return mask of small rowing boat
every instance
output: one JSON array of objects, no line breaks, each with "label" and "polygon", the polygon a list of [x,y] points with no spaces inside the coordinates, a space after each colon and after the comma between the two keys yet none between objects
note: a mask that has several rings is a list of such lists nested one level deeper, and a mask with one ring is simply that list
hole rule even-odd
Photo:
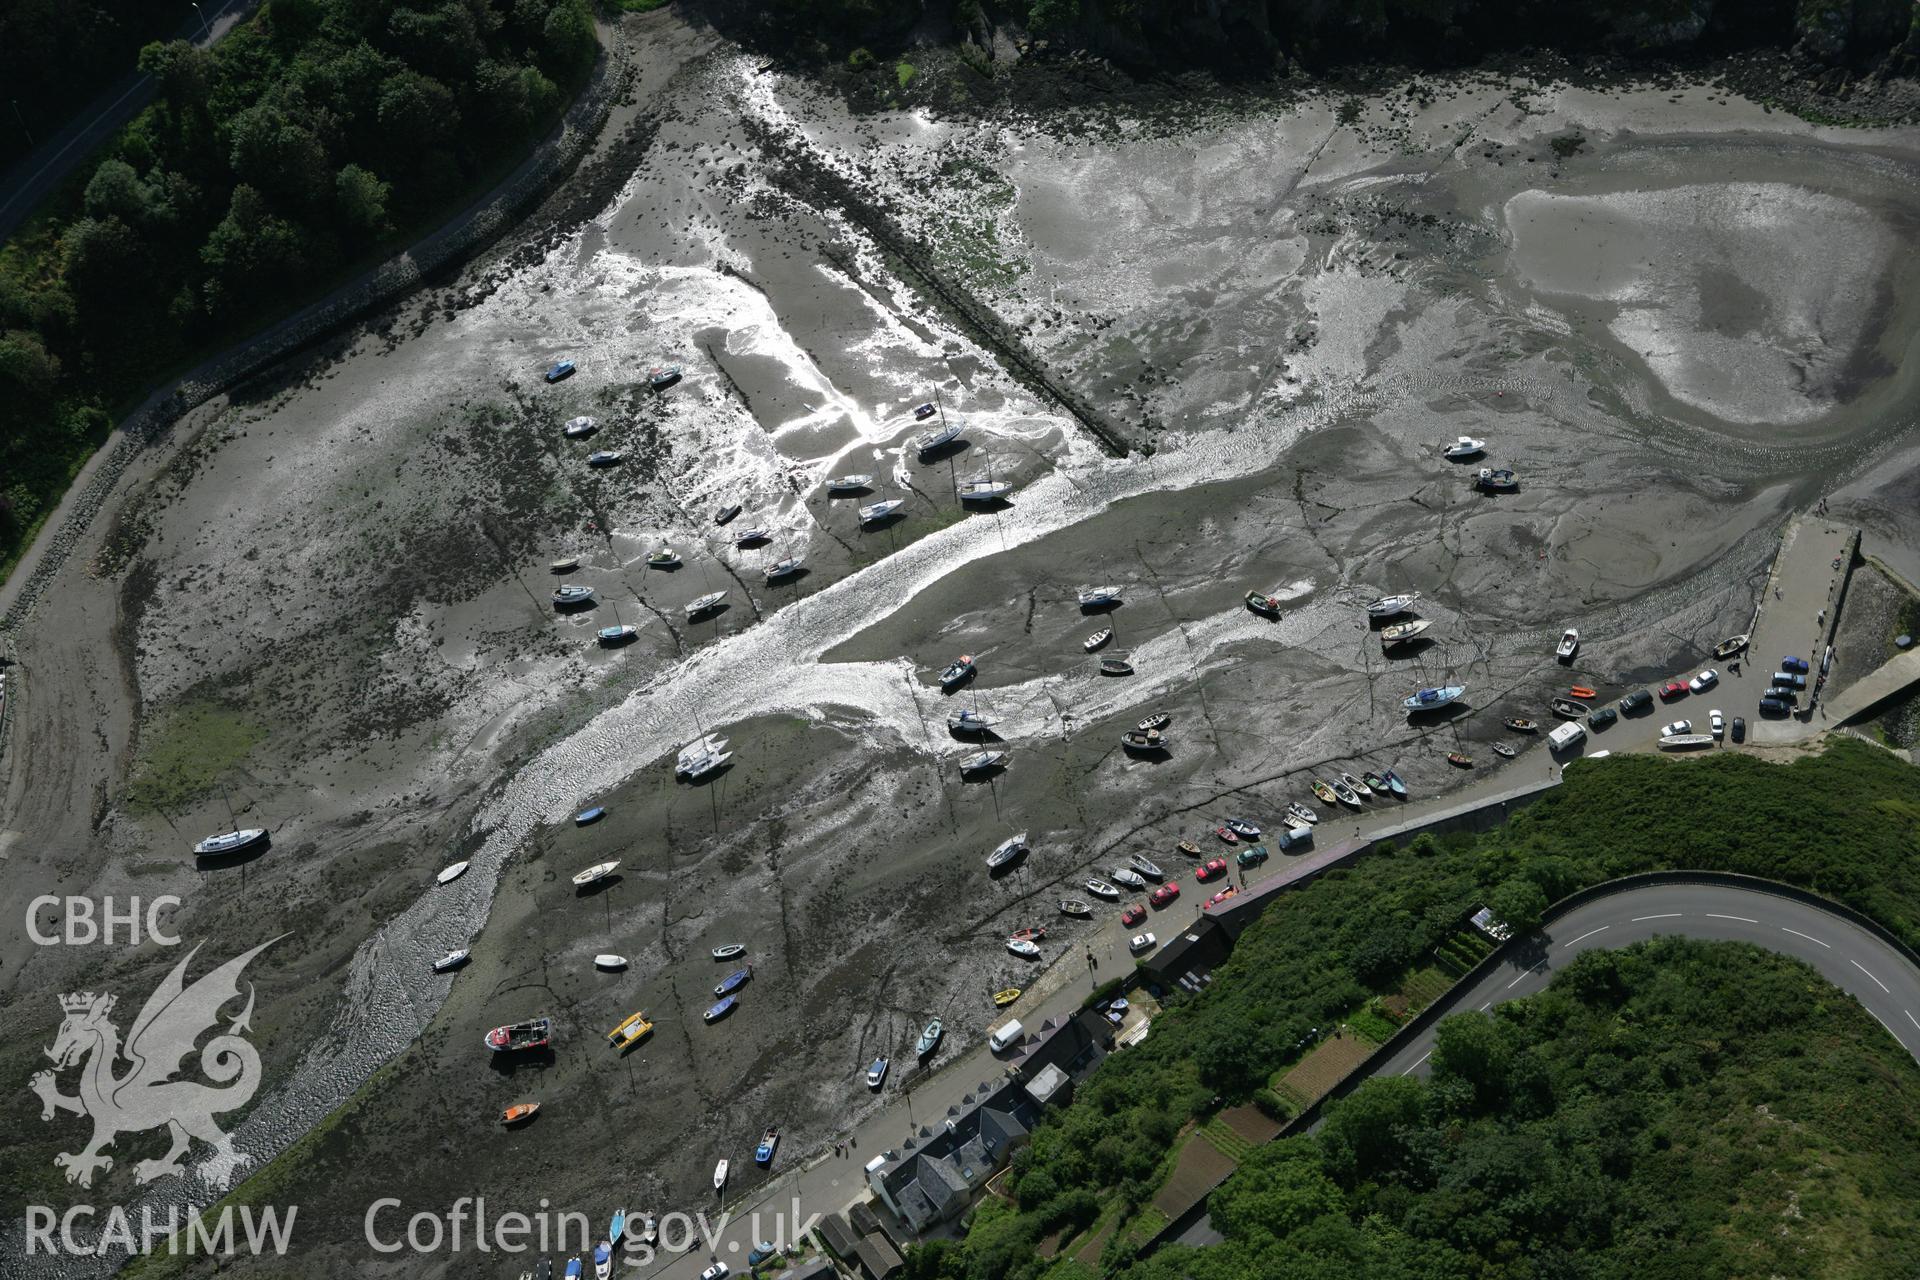
[{"label": "small rowing boat", "polygon": [[1249,591],[1245,597],[1246,608],[1268,619],[1277,619],[1280,615],[1280,601],[1277,597],[1260,593],[1256,591]]},{"label": "small rowing boat", "polygon": [[528,1102],[514,1104],[504,1109],[501,1116],[501,1124],[509,1126],[521,1123],[533,1117],[538,1111],[540,1106],[539,1102]]},{"label": "small rowing boat", "polygon": [[1557,658],[1563,661],[1570,660],[1576,653],[1580,642],[1579,631],[1575,628],[1569,627],[1564,632],[1555,650]]},{"label": "small rowing boat", "polygon": [[1310,785],[1313,794],[1324,803],[1331,804],[1336,803],[1337,795],[1333,788],[1327,783],[1316,778]]},{"label": "small rowing boat", "polygon": [[612,953],[601,953],[595,955],[593,962],[596,968],[604,971],[615,972],[624,970],[628,965],[627,957]]},{"label": "small rowing boat", "polygon": [[1713,651],[1714,657],[1720,659],[1730,658],[1738,654],[1748,646],[1750,639],[1749,635],[1744,633],[1727,638],[1715,645]]},{"label": "small rowing boat", "polygon": [[1213,832],[1217,839],[1228,845],[1237,845],[1240,841],[1240,837],[1232,830],[1226,826],[1222,825],[1216,827]]},{"label": "small rowing boat", "polygon": [[1372,771],[1366,771],[1361,776],[1362,780],[1375,795],[1384,795],[1388,793],[1389,787],[1384,777],[1379,773]]},{"label": "small rowing boat", "polygon": [[705,1010],[702,1016],[704,1021],[710,1024],[723,1018],[736,1007],[737,997],[729,995]]},{"label": "small rowing boat", "polygon": [[1203,855],[1203,851],[1195,841],[1183,838],[1175,844],[1177,851],[1192,859],[1200,859]]},{"label": "small rowing boat", "polygon": [[1569,699],[1557,698],[1550,703],[1552,712],[1560,716],[1570,719],[1580,719],[1586,717],[1589,709],[1583,704]]},{"label": "small rowing boat", "polygon": [[1040,948],[1033,942],[1025,939],[1009,938],[1006,943],[1006,948],[1011,954],[1024,959],[1038,959],[1041,953]]},{"label": "small rowing boat", "polygon": [[935,1051],[943,1036],[943,1023],[936,1017],[925,1026],[915,1045],[915,1055],[922,1060]]},{"label": "small rowing boat", "polygon": [[1095,896],[1110,900],[1118,900],[1121,895],[1119,890],[1115,886],[1097,878],[1090,878],[1084,882],[1084,887]]},{"label": "small rowing boat", "polygon": [[1341,781],[1332,785],[1333,795],[1342,803],[1356,810],[1364,806],[1360,796]]},{"label": "small rowing boat", "polygon": [[1391,769],[1383,770],[1383,775],[1387,782],[1389,789],[1394,796],[1403,798],[1407,796],[1408,790],[1404,781]]},{"label": "small rowing boat", "polygon": [[436,883],[443,885],[448,884],[463,874],[470,864],[466,861],[459,861],[444,868],[436,876]]},{"label": "small rowing boat", "polygon": [[1091,915],[1092,906],[1083,899],[1071,898],[1064,898],[1059,900],[1058,905],[1060,912],[1065,915],[1079,917],[1086,917]]},{"label": "small rowing boat", "polygon": [[1446,761],[1457,767],[1470,768],[1474,765],[1471,757],[1457,751],[1448,753]]},{"label": "small rowing boat", "polygon": [[1096,651],[1114,638],[1112,628],[1107,628],[1098,631],[1087,637],[1083,644],[1084,649],[1088,652]]},{"label": "small rowing boat", "polygon": [[1147,885],[1146,880],[1137,872],[1127,867],[1116,866],[1110,869],[1109,875],[1115,884],[1134,889],[1145,889]]},{"label": "small rowing boat", "polygon": [[940,673],[939,682],[943,688],[951,688],[974,676],[977,670],[974,658],[970,655],[962,654],[946,666]]},{"label": "small rowing boat", "polygon": [[1122,658],[1116,657],[1103,658],[1099,665],[1100,673],[1104,676],[1126,676],[1134,673],[1134,668],[1130,662]]},{"label": "small rowing boat", "polygon": [[1316,811],[1300,803],[1289,803],[1285,811],[1285,816],[1294,822],[1309,825],[1317,824],[1319,817]]},{"label": "small rowing boat", "polygon": [[713,993],[716,997],[729,996],[751,979],[753,971],[751,964],[726,976],[713,989]]},{"label": "small rowing boat", "polygon": [[1497,492],[1509,492],[1517,490],[1518,486],[1517,474],[1510,468],[1483,468],[1478,471],[1475,480],[1475,486],[1484,491]]},{"label": "small rowing boat", "polygon": [[715,962],[735,958],[745,953],[747,947],[743,944],[731,943],[713,948],[710,953]]},{"label": "small rowing boat", "polygon": [[1144,875],[1155,880],[1165,880],[1165,875],[1162,869],[1143,854],[1135,853],[1129,856],[1129,863],[1132,868]]},{"label": "small rowing boat", "polygon": [[1172,718],[1171,713],[1161,712],[1155,712],[1139,721],[1136,728],[1144,732],[1162,729],[1168,725]]},{"label": "small rowing boat", "polygon": [[1121,740],[1124,749],[1134,752],[1159,752],[1167,750],[1170,745],[1170,740],[1158,730],[1129,730],[1122,733]]},{"label": "small rowing boat", "polygon": [[1258,840],[1261,834],[1261,828],[1255,824],[1244,819],[1229,817],[1223,820],[1223,825],[1243,840],[1251,841]]},{"label": "small rowing boat", "polygon": [[1515,717],[1503,720],[1504,726],[1513,731],[1525,733],[1533,733],[1537,731],[1538,726],[1536,722],[1526,718]]},{"label": "small rowing boat", "polygon": [[1713,745],[1715,741],[1711,734],[1691,733],[1665,735],[1659,739],[1659,745],[1662,750],[1689,750]]},{"label": "small rowing boat", "polygon": [[1018,1000],[1023,991],[1018,988],[1008,988],[994,992],[991,997],[994,1004],[998,1007],[1006,1007]]},{"label": "small rowing boat", "polygon": [[1504,758],[1514,758],[1517,753],[1513,747],[1503,742],[1496,742],[1490,745],[1494,753]]},{"label": "small rowing boat", "polygon": [[1363,780],[1348,772],[1340,772],[1339,781],[1362,798],[1370,798],[1374,794],[1372,788]]},{"label": "small rowing boat", "polygon": [[723,507],[715,514],[715,525],[724,526],[737,517],[742,512],[742,507],[738,504],[730,504]]}]

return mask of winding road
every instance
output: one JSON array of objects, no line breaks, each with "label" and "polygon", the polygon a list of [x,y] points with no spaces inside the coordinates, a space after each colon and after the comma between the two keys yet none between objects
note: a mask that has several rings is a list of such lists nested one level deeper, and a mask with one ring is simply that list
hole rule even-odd
[{"label": "winding road", "polygon": [[[1486,1009],[1505,1001],[1537,993],[1549,984],[1554,972],[1588,949],[1625,947],[1662,935],[1680,935],[1704,940],[1748,942],[1800,959],[1862,1004],[1907,1052],[1920,1059],[1920,970],[1894,946],[1839,913],[1785,893],[1711,883],[1655,883],[1625,889],[1574,906],[1553,919],[1502,964],[1470,984],[1457,987],[1441,1001],[1447,1013]],[[1372,1073],[1378,1075],[1424,1074],[1434,1043],[1434,1023],[1430,1022]]]}]

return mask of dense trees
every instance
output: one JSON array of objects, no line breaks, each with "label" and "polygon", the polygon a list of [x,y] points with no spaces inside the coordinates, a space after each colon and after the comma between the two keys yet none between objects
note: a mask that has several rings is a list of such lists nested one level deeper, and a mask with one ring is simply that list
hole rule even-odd
[{"label": "dense trees", "polygon": [[[1725,1208],[1771,1156],[1742,1145],[1725,1168],[1696,1169],[1686,1144],[1722,1141],[1734,1066],[1767,1083],[1751,1095],[1816,1099],[1810,1046],[1832,1033],[1844,1047],[1834,1082],[1871,1080],[1898,1100],[1849,1096],[1834,1107],[1888,1106],[1908,1116],[1920,1083],[1866,1016],[1784,960],[1677,945],[1679,961],[1606,952],[1583,955],[1556,979],[1551,997],[1441,1024],[1430,1086],[1403,1079],[1375,1082],[1330,1111],[1316,1140],[1264,1149],[1216,1198],[1216,1223],[1234,1222],[1231,1247],[1199,1255],[1173,1250],[1120,1270],[1129,1277],[1377,1276],[1608,1277],[1638,1272],[1590,1258],[1616,1255],[1657,1275],[1768,1274],[1717,1264],[1717,1249],[1766,1234],[1755,1218],[1725,1221]],[[1143,1044],[1109,1058],[1037,1132],[1013,1179],[1016,1204],[993,1212],[938,1263],[944,1277],[1068,1278],[1032,1253],[1044,1234],[1148,1202],[1182,1121],[1205,1113],[1215,1096],[1246,1097],[1293,1059],[1310,1028],[1331,1026],[1446,940],[1479,904],[1527,921],[1572,889],[1631,872],[1675,865],[1758,874],[1813,887],[1863,909],[1920,945],[1920,787],[1910,766],[1870,746],[1842,740],[1820,755],[1780,766],[1737,755],[1684,763],[1634,756],[1571,772],[1557,791],[1484,836],[1420,837],[1403,850],[1382,850],[1283,897],[1244,933],[1208,988],[1162,1012]],[[1683,1212],[1658,1194],[1667,1179],[1696,1197]],[[1326,1203],[1325,1179],[1340,1189],[1339,1207],[1312,1217],[1300,1207]],[[1689,1094],[1685,1106],[1652,1105],[1660,1089]],[[1823,1272],[1793,1266],[1779,1274],[1905,1274],[1900,1270]],[[1769,976],[1743,992],[1750,969]]]},{"label": "dense trees", "polygon": [[179,40],[147,44],[137,60],[158,82],[158,100],[132,122],[75,188],[21,232],[0,265],[0,476],[7,477],[0,512],[0,565],[10,564],[23,536],[105,430],[104,410],[142,392],[152,375],[240,332],[443,210],[548,123],[591,65],[596,45],[586,0],[277,0],[208,51]]}]

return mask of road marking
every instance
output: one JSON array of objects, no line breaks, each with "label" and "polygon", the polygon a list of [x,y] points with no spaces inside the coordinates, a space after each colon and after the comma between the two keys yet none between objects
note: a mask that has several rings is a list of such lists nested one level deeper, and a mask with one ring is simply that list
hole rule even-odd
[{"label": "road marking", "polygon": [[1868,970],[1856,960],[1849,961],[1864,974],[1874,981],[1879,986],[1883,992],[1890,994],[1890,989]]},{"label": "road marking", "polygon": [[1737,921],[1752,924],[1758,924],[1757,920],[1749,918],[1715,913],[1706,913],[1709,918]]},{"label": "road marking", "polygon": [[1561,945],[1563,949],[1571,946],[1611,927],[1603,925]]},{"label": "road marking", "polygon": [[1788,927],[1782,926],[1782,930],[1801,938],[1810,941],[1827,948],[1831,949],[1829,944],[1819,939]]},{"label": "road marking", "polygon": [[1902,1010],[1917,1029],[1920,1029],[1920,1020],[1916,1019],[1911,1011]]},{"label": "road marking", "polygon": [[1872,1014],[1889,1033],[1903,1048],[1907,1048],[1906,1042],[1887,1022],[1876,1013]]},{"label": "road marking", "polygon": [[1430,1057],[1432,1050],[1427,1051],[1418,1060],[1400,1073],[1403,1076],[1409,1074],[1425,1062]]},{"label": "road marking", "polygon": [[1666,913],[1632,918],[1632,922],[1641,922],[1649,920],[1653,920],[1671,918],[1680,918],[1683,913]]},{"label": "road marking", "polygon": [[1528,968],[1507,985],[1509,990],[1520,981],[1535,971],[1539,966],[1536,965]]},{"label": "road marking", "polygon": [[[1490,1008],[1492,1001],[1489,1001],[1480,1006],[1479,1011],[1484,1012]],[[1916,1023],[1916,1026],[1920,1026],[1920,1023]],[[1910,1020],[1913,1015],[1909,1014]]]}]

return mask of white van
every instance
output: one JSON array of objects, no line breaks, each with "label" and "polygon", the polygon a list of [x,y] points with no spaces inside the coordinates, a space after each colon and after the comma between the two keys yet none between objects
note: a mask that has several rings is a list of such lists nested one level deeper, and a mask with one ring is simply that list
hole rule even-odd
[{"label": "white van", "polygon": [[1550,749],[1555,752],[1567,749],[1581,742],[1586,736],[1586,728],[1577,722],[1567,721],[1549,732],[1547,739]]},{"label": "white van", "polygon": [[1015,1019],[1010,1021],[990,1034],[990,1050],[996,1054],[1004,1052],[1011,1046],[1017,1044],[1023,1036],[1025,1030],[1019,1020]]}]

